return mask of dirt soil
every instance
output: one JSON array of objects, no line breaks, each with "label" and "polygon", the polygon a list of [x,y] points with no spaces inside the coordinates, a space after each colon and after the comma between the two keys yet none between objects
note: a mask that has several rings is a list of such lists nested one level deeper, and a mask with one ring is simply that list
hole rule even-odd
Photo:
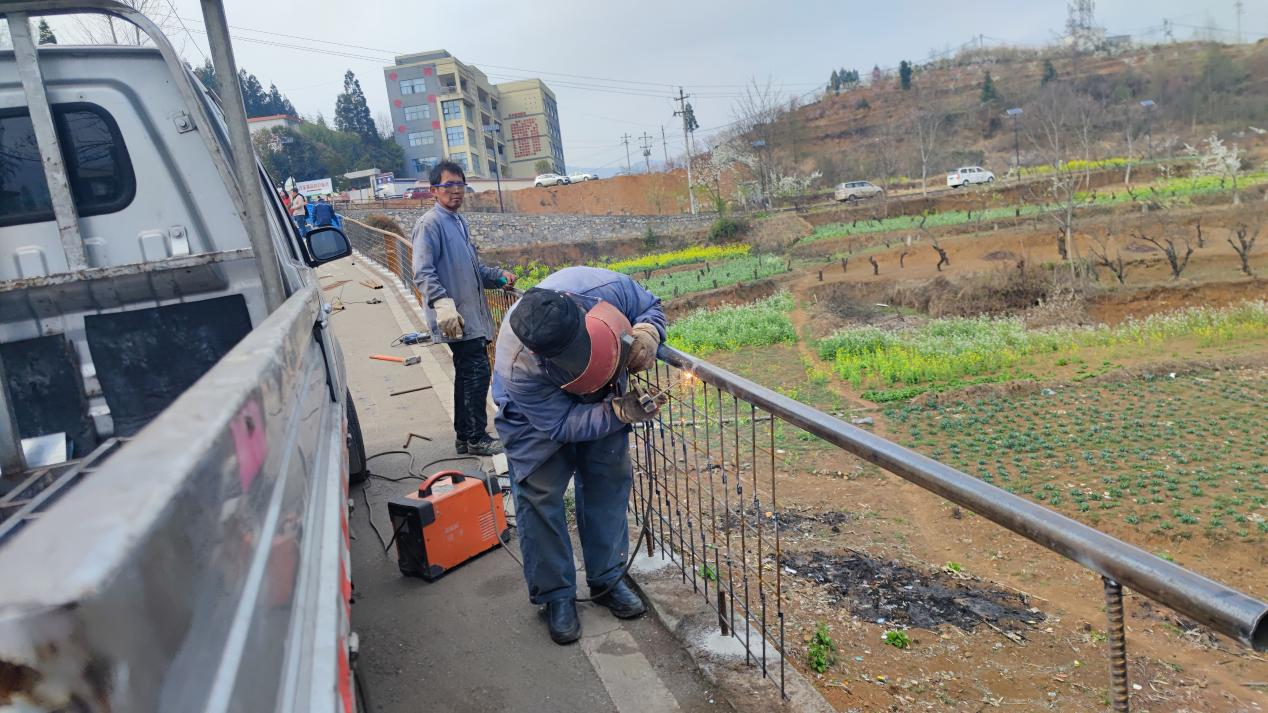
[{"label": "dirt soil", "polygon": [[[667,173],[635,174],[546,188],[527,188],[502,193],[507,211],[535,214],[557,213],[599,215],[664,215],[688,213],[690,209],[685,171],[678,170]],[[497,191],[484,191],[472,197],[473,207],[497,209]]]}]

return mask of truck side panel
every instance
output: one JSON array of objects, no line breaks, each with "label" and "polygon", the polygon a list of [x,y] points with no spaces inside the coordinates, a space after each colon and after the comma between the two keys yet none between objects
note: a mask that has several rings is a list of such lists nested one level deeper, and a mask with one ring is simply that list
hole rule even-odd
[{"label": "truck side panel", "polygon": [[65,498],[0,548],[0,570],[7,581],[0,591],[0,668],[39,675],[8,677],[15,689],[0,691],[48,708],[83,706],[82,710],[270,711],[336,711],[346,704],[346,681],[333,674],[346,664],[347,608],[345,513],[346,473],[342,392],[331,393],[323,350],[323,313],[318,290],[311,286],[293,295],[174,403],[77,486],[73,498]]}]

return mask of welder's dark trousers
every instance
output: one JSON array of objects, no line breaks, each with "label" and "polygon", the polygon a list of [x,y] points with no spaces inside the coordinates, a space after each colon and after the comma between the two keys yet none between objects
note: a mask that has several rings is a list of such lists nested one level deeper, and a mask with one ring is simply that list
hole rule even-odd
[{"label": "welder's dark trousers", "polygon": [[574,479],[575,517],[582,548],[587,584],[593,588],[605,587],[619,576],[628,554],[627,506],[633,477],[626,429],[597,440],[565,445],[529,475],[518,482],[512,477],[515,511],[525,576],[531,601],[536,604],[575,597],[576,593],[576,572],[566,516],[564,495],[570,479]]}]

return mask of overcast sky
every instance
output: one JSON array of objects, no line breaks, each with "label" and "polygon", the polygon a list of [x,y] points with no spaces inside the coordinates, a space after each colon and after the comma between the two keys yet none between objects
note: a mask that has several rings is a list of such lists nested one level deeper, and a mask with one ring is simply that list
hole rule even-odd
[{"label": "overcast sky", "polygon": [[[825,84],[833,68],[892,67],[904,58],[919,61],[985,35],[987,41],[1034,45],[1051,41],[1064,27],[1067,3],[1053,0],[948,2],[923,0],[747,2],[743,0],[608,2],[589,0],[555,0],[551,2],[482,2],[401,0],[276,2],[225,0],[239,63],[267,84],[276,83],[302,114],[331,116],[345,69],[356,72],[375,115],[387,110],[382,68],[397,54],[442,48],[485,71],[494,82],[539,75],[558,97],[566,159],[570,168],[623,167],[626,158],[620,135],[631,134],[631,154],[639,161],[638,137],[646,132],[654,137],[653,160],[661,160],[660,126],[668,131],[670,156],[682,152],[681,126],[672,115],[677,84],[686,87],[703,130],[732,122],[734,96],[750,78],[771,79],[789,95],[808,93]],[[1099,0],[1095,19],[1111,33],[1160,38],[1163,17],[1174,21],[1176,39],[1189,39],[1198,28],[1213,22],[1230,42],[1237,23],[1233,0],[1194,3],[1190,0]],[[194,40],[184,41],[184,55],[199,65],[206,50],[197,0],[172,0]],[[1268,35],[1268,1],[1245,0],[1242,27],[1250,40]],[[185,34],[176,23],[172,35]]]}]

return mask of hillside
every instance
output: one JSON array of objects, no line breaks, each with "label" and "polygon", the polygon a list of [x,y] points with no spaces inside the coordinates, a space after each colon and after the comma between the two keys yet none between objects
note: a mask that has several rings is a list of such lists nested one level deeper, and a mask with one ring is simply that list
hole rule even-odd
[{"label": "hillside", "polygon": [[[921,163],[915,116],[941,116],[928,162],[929,174],[941,182],[941,172],[960,164],[979,163],[1002,175],[1013,165],[1014,131],[1005,109],[1020,106],[1024,112],[1017,126],[1022,166],[1044,163],[1052,153],[1046,123],[1059,105],[1071,129],[1062,149],[1065,158],[1128,156],[1128,133],[1134,159],[1147,158],[1151,146],[1155,157],[1175,156],[1213,132],[1238,144],[1257,164],[1268,148],[1267,138],[1247,127],[1268,125],[1268,40],[1252,46],[1182,43],[1144,47],[1114,55],[1074,55],[1059,49],[1043,51],[990,48],[964,53],[951,60],[915,66],[910,89],[902,90],[897,76],[883,76],[879,82],[828,95],[791,111],[784,108],[765,133],[771,137],[773,161],[785,171],[821,171],[824,183],[861,178],[890,182],[920,175]],[[989,71],[996,97],[985,99],[982,84]],[[1149,115],[1139,102],[1147,98],[1157,102]]]}]

